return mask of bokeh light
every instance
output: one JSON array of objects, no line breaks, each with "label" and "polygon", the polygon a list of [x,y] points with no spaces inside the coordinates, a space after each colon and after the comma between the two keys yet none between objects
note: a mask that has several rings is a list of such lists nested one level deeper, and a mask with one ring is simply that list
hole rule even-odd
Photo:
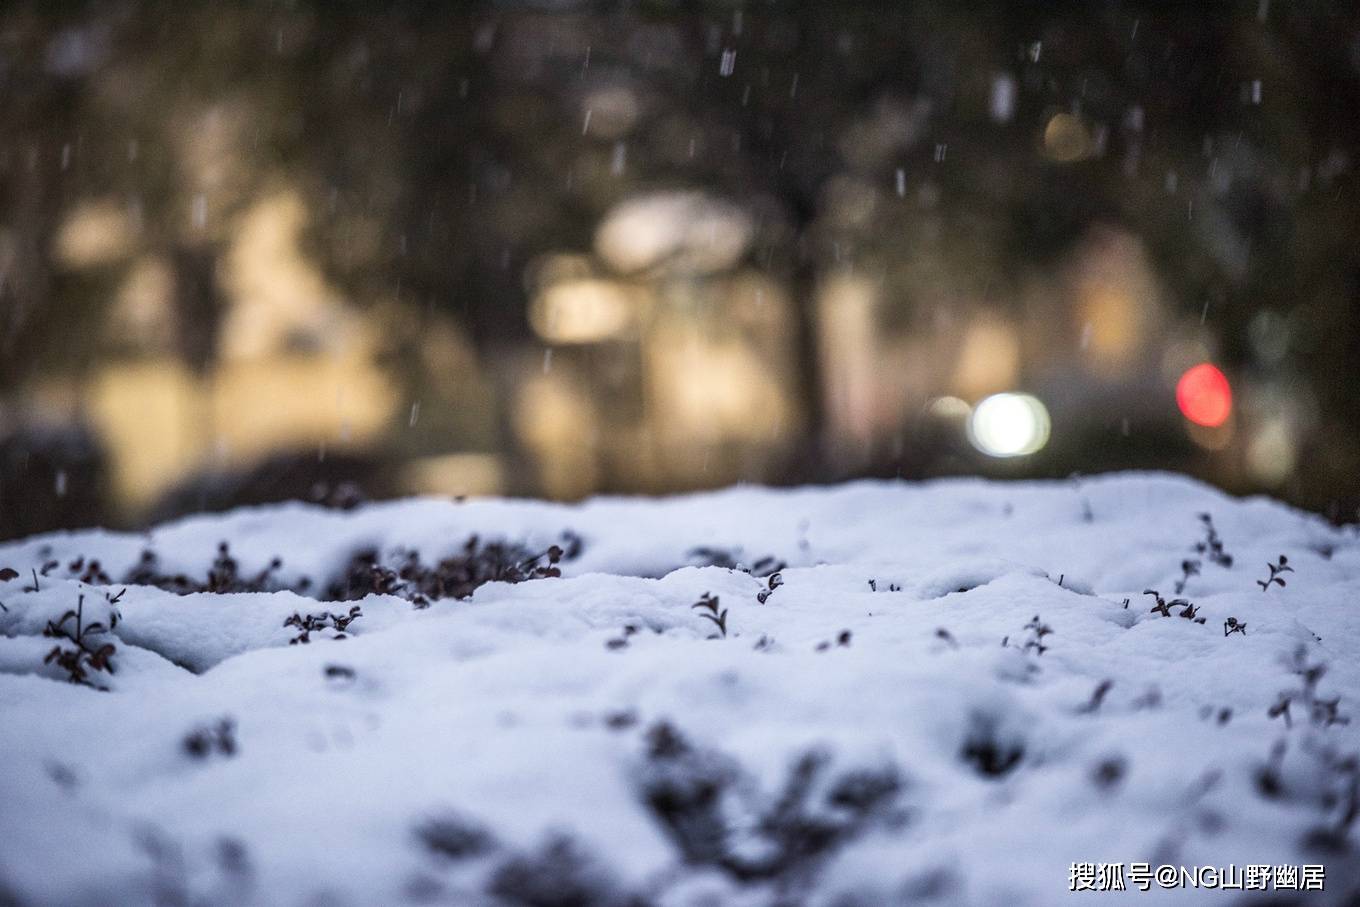
[{"label": "bokeh light", "polygon": [[1185,418],[1195,424],[1211,428],[1221,426],[1227,421],[1232,409],[1232,394],[1230,385],[1224,373],[1211,363],[1203,362],[1188,369],[1179,379],[1176,390],[1177,405]]},{"label": "bokeh light", "polygon": [[1051,118],[1045,128],[1043,136],[1043,150],[1047,157],[1057,162],[1068,163],[1085,159],[1094,152],[1094,144],[1090,132],[1083,121],[1077,116],[1066,113],[1058,113]]},{"label": "bokeh light", "polygon": [[1043,448],[1048,441],[1050,430],[1049,414],[1041,401],[1031,395],[1016,393],[1002,393],[990,396],[979,402],[973,412],[968,425],[969,438],[976,448],[987,455],[1000,458],[1022,456],[1032,454]]}]

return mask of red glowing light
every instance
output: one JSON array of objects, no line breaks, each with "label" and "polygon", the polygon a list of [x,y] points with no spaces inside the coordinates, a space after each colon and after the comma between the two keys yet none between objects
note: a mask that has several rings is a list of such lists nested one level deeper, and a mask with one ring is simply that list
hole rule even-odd
[{"label": "red glowing light", "polygon": [[1227,420],[1232,408],[1232,393],[1228,379],[1215,365],[1205,362],[1188,369],[1179,379],[1176,390],[1177,405],[1185,418],[1198,425],[1209,427],[1219,427]]}]

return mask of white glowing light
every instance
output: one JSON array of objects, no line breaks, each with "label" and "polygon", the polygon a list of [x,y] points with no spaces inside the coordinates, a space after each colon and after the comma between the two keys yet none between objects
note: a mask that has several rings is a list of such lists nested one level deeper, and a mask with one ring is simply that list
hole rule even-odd
[{"label": "white glowing light", "polygon": [[1037,398],[1026,394],[1014,393],[1002,393],[987,397],[977,404],[968,423],[969,438],[978,450],[992,457],[1012,457],[1032,454],[1043,448],[1049,439],[1050,421],[1047,410]]}]

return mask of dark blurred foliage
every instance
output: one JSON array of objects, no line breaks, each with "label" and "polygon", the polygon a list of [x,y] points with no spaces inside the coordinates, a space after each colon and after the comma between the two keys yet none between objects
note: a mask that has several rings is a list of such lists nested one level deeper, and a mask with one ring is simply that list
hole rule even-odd
[{"label": "dark blurred foliage", "polygon": [[77,428],[12,434],[0,440],[0,538],[18,537],[59,527],[86,526],[100,522],[107,515],[101,504],[108,494],[106,468],[102,454],[94,438]]},{"label": "dark blurred foliage", "polygon": [[[1349,521],[1360,498],[1360,401],[1351,378],[1360,364],[1360,207],[1354,177],[1360,95],[1360,9],[1345,2],[1119,3],[504,2],[188,4],[115,2],[10,4],[0,11],[0,434],[4,434],[0,535],[283,498],[327,499],[348,482],[377,497],[410,490],[394,470],[423,457],[472,451],[495,456],[507,492],[661,491],[743,479],[777,482],[966,473],[1063,476],[1112,468],[1176,468],[1240,491],[1265,490]],[[371,356],[400,391],[383,430],[326,459],[303,432],[252,457],[213,461],[222,407],[182,420],[211,422],[158,507],[119,501],[89,429],[107,363],[178,360],[196,383],[225,374],[231,312],[247,292],[224,276],[254,205],[284,189],[302,201],[306,260],[378,329]],[[729,279],[753,273],[783,294],[785,316],[739,328],[791,402],[767,443],[719,440],[702,449],[703,473],[665,465],[667,412],[654,399],[656,325],[584,344],[547,337],[531,320],[541,262],[568,253],[591,259],[591,275],[646,295],[646,319],[693,302],[702,331],[739,330],[730,310],[710,301],[734,296]],[[918,366],[896,346],[864,352],[870,375],[918,369],[900,411],[846,435],[835,360],[827,345],[828,286],[845,274],[873,278],[875,336],[958,343],[971,319],[1000,312],[1021,352],[1013,382],[1043,396],[1054,416],[1050,446],[1032,457],[992,462],[926,404],[954,390],[943,366]],[[741,211],[750,229],[733,262],[693,266],[683,246],[631,268],[607,262],[599,231],[630,197],[695,190]],[[1098,254],[1154,275],[1158,305],[1123,287],[1152,328],[1103,368],[1058,291],[1082,304],[1079,256]],[[1249,393],[1233,440],[1187,435],[1164,374],[1177,340],[1195,343]],[[573,378],[591,421],[539,440],[516,414],[527,380],[550,366]],[[166,305],[132,331],[108,313],[137,265],[149,261],[167,275]],[[90,203],[113,211],[107,248],[82,253],[71,222]],[[1277,476],[1249,451],[1269,425],[1287,425],[1288,471]],[[449,323],[472,351],[456,375],[429,343]],[[340,329],[322,320],[314,331],[288,334],[285,353],[328,347]],[[633,473],[637,444],[662,448],[657,466]],[[133,426],[143,417],[134,391],[118,412]],[[53,422],[81,441],[56,443],[41,426]],[[268,408],[278,401],[258,392],[248,406]]]},{"label": "dark blurred foliage", "polygon": [[148,519],[157,522],[185,514],[204,511],[221,511],[229,508],[298,499],[338,509],[349,509],[365,502],[370,495],[377,498],[392,497],[401,491],[384,474],[383,464],[375,459],[342,453],[319,460],[313,452],[303,454],[277,454],[267,457],[248,469],[197,476],[164,492]]}]

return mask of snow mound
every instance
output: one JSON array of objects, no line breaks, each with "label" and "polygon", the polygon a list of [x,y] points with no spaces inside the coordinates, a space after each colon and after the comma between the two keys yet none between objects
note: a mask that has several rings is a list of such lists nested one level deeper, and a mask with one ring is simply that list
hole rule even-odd
[{"label": "snow mound", "polygon": [[[1265,499],[1238,500],[1181,477],[1129,474],[1064,483],[876,482],[787,490],[748,488],[666,499],[597,499],[576,506],[509,500],[388,502],[341,513],[296,504],[193,517],[143,534],[66,532],[0,545],[0,815],[0,905],[200,904],[783,905],[1050,905],[1118,862],[1132,892],[1131,865],[1269,869],[1261,890],[1160,887],[1136,896],[1158,904],[1360,903],[1360,537]],[[1323,891],[1285,889],[1293,866],[1325,866]]]}]

